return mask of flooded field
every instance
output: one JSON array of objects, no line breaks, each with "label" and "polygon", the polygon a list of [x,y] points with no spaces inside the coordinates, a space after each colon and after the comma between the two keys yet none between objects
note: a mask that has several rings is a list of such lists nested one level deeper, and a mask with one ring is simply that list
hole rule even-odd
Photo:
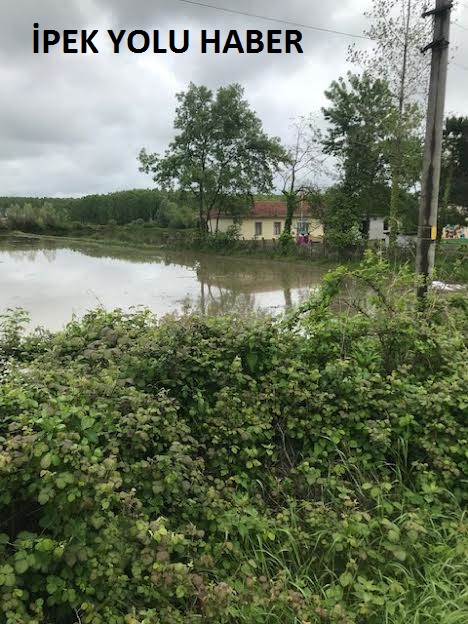
[{"label": "flooded field", "polygon": [[258,310],[276,313],[300,301],[319,285],[325,269],[303,264],[276,262],[263,259],[223,257],[186,252],[138,250],[99,243],[74,242],[42,238],[11,237],[0,239],[0,314],[11,308],[23,308],[29,312],[33,326],[41,325],[50,329],[59,329],[75,315],[81,317],[87,310],[97,307],[129,309],[140,306],[148,307],[158,315],[196,311],[206,314],[247,313]]}]

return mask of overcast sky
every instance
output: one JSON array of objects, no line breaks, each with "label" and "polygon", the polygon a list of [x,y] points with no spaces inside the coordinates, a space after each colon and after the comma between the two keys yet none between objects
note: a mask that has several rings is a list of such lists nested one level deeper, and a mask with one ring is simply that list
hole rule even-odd
[{"label": "overcast sky", "polygon": [[[69,196],[151,186],[151,179],[138,172],[137,154],[143,145],[152,151],[163,151],[172,137],[176,93],[185,89],[190,81],[214,88],[234,82],[243,84],[247,98],[269,133],[289,141],[291,119],[319,110],[324,103],[323,93],[330,83],[351,68],[345,61],[351,38],[302,29],[304,54],[200,54],[199,35],[201,29],[213,30],[219,28],[226,37],[228,30],[289,28],[283,25],[252,17],[240,16],[174,0],[0,0],[0,195]],[[286,3],[278,0],[201,0],[208,4],[361,35],[366,24],[363,14],[371,0],[290,0]],[[106,31],[109,27],[115,30],[160,29],[163,42],[169,29],[189,29],[192,37],[190,49],[186,54],[115,54]],[[453,61],[465,67],[450,65],[447,113],[468,114],[468,0],[454,12],[454,20],[467,29],[453,26],[451,39]],[[63,54],[59,45],[48,54],[32,54],[32,33],[34,21],[49,29],[100,29],[95,41],[100,54]]]}]

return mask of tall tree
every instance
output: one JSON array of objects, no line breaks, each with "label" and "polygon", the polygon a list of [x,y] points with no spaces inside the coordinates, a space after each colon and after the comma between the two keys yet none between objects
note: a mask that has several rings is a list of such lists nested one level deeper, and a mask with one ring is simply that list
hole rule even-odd
[{"label": "tall tree", "polygon": [[324,191],[317,189],[310,189],[307,196],[307,201],[310,207],[313,217],[318,218],[323,225],[324,235],[324,242],[327,247],[344,256],[351,252],[362,239],[360,228],[361,217],[360,208],[355,200],[344,187],[342,183],[330,187]]},{"label": "tall tree", "polygon": [[207,231],[210,226],[213,211],[222,209],[225,199],[236,197],[247,197],[254,194],[270,191],[273,185],[273,176],[280,163],[287,158],[278,138],[270,138],[264,131],[260,120],[244,98],[244,90],[236,83],[219,89],[215,94],[205,86],[197,86],[191,83],[187,91],[177,94],[178,106],[176,110],[174,126],[177,133],[162,158],[157,154],[148,154],[144,148],[139,154],[140,170],[153,175],[154,179],[164,187],[174,186],[191,195],[196,201],[198,208],[199,224],[202,231]]},{"label": "tall tree", "polygon": [[447,219],[449,206],[463,207],[468,217],[468,117],[458,117],[452,116],[447,118],[444,134],[442,165],[442,178],[441,182],[442,193],[441,220]]},{"label": "tall tree", "polygon": [[355,207],[352,212],[354,219],[368,219],[372,211],[379,210],[383,195],[382,191],[389,183],[389,171],[388,144],[397,113],[387,83],[380,79],[374,80],[367,72],[360,76],[348,72],[347,81],[343,78],[333,82],[325,94],[330,104],[321,110],[329,126],[323,140],[323,148],[325,153],[336,157],[341,166],[341,187]]},{"label": "tall tree", "polygon": [[427,0],[372,0],[372,8],[366,15],[371,21],[371,27],[364,33],[376,43],[372,51],[360,51],[353,47],[350,51],[350,60],[354,61],[375,77],[381,78],[387,82],[398,112],[391,143],[390,160],[392,188],[390,206],[390,246],[394,246],[396,242],[402,192],[407,185],[405,160],[409,160],[406,148],[414,149],[418,136],[422,134],[421,122],[423,118],[420,106],[426,101],[429,72],[429,64],[426,58],[421,54],[421,50],[429,39],[429,21],[422,19],[422,14],[427,5]]},{"label": "tall tree", "polygon": [[287,210],[284,231],[290,234],[294,213],[304,194],[312,185],[312,179],[323,167],[323,155],[320,131],[316,128],[313,116],[301,116],[293,122],[292,126],[294,139],[292,144],[287,147],[288,160],[284,165],[280,172],[283,183],[283,188],[282,192],[287,204]]}]

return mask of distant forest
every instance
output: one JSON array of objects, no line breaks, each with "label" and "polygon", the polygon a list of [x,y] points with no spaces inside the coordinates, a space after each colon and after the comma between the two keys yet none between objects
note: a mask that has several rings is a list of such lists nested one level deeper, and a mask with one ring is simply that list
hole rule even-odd
[{"label": "distant forest", "polygon": [[30,212],[32,219],[40,211],[46,212],[53,211],[56,215],[60,214],[64,221],[104,225],[113,223],[123,225],[137,221],[148,222],[152,221],[163,227],[169,226],[181,228],[194,226],[194,213],[188,202],[177,193],[169,193],[154,189],[134,189],[104,194],[87,195],[79,198],[17,197],[0,197],[0,215],[12,218],[15,214],[20,218],[27,218]]},{"label": "distant forest", "polygon": [[[156,189],[134,189],[102,194],[96,194],[75,198],[25,197],[0,197],[0,216],[6,217],[20,229],[31,221],[31,225],[36,225],[39,217],[53,227],[58,218],[62,224],[79,223],[102,225],[111,224],[124,225],[136,222],[152,222],[162,227],[187,228],[196,226],[196,211],[192,198],[178,191],[163,191]],[[257,199],[284,199],[283,194],[270,194],[268,195],[257,195]]]}]

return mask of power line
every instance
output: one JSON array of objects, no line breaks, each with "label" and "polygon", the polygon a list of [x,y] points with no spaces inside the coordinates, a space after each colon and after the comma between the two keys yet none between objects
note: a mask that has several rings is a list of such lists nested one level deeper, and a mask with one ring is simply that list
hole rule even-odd
[{"label": "power line", "polygon": [[298,23],[282,19],[246,12],[240,11],[233,9],[225,8],[192,0],[176,0],[188,4],[234,14],[285,24],[307,29],[354,38],[362,39],[371,41],[372,39],[364,35],[355,34],[326,28]]},{"label": "power line", "polygon": [[[207,3],[199,2],[195,0],[176,0],[184,3],[205,8],[209,8],[218,11],[269,21],[295,26],[302,28],[328,33],[349,37],[362,39],[372,41],[371,37],[351,33],[309,25],[263,15],[240,11],[233,9],[215,6]],[[464,71],[468,71],[468,67],[454,61],[451,63]],[[462,25],[457,22],[453,22],[453,24],[468,32],[468,28]],[[468,8],[468,6],[460,2],[457,3]]]}]

